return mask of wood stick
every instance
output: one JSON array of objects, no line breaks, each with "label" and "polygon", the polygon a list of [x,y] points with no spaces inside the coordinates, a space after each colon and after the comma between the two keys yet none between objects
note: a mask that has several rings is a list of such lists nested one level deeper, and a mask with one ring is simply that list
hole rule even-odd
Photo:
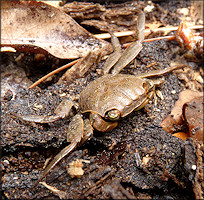
[{"label": "wood stick", "polygon": [[33,88],[45,80],[49,77],[69,67],[70,67],[79,61],[81,58],[76,60],[75,60],[65,65],[64,65],[61,67],[51,72],[44,76],[34,83],[27,89],[29,89]]},{"label": "wood stick", "polygon": [[[174,27],[165,27],[153,29],[145,29],[145,34],[150,34],[153,30],[153,32],[160,31],[174,31],[178,29],[178,26]],[[114,35],[118,37],[121,37],[128,36],[136,34],[136,32],[134,31],[124,31],[122,32],[115,32]],[[111,35],[108,33],[105,33],[101,34],[95,34],[94,36],[100,39],[107,39],[111,38]],[[189,27],[191,29],[202,29],[203,27],[203,25],[197,25]]]}]

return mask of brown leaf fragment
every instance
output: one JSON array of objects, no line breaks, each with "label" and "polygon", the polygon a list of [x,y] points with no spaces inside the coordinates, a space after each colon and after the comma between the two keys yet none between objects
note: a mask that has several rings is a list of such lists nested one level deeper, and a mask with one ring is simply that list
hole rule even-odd
[{"label": "brown leaf fragment", "polygon": [[81,59],[74,65],[64,73],[64,75],[59,79],[58,84],[61,84],[64,79],[67,83],[70,83],[76,79],[82,77],[89,69],[97,64],[100,56],[100,52],[89,52],[85,57]]},{"label": "brown leaf fragment", "polygon": [[182,115],[182,109],[184,104],[190,101],[195,98],[204,95],[202,94],[204,93],[195,91],[189,90],[184,90],[179,94],[179,98],[178,101],[176,101],[175,105],[172,110],[170,114],[162,121],[160,125],[161,125],[164,130],[169,133],[172,133],[176,131],[176,127],[180,125],[183,125],[184,123]]},{"label": "brown leaf fragment", "polygon": [[183,113],[184,119],[186,122],[189,128],[190,137],[191,137],[200,141],[203,141],[203,96],[196,98],[189,102],[184,104],[183,109]]},{"label": "brown leaf fragment", "polygon": [[108,5],[104,5],[96,4],[85,2],[78,2],[68,3],[64,5],[61,9],[75,19],[80,20],[82,24],[95,27],[97,29],[108,32],[111,30],[114,31],[135,30],[137,25],[137,23],[138,9],[142,9],[143,11],[144,5],[141,1],[139,5],[138,2],[132,2],[127,2],[115,5],[115,4]]},{"label": "brown leaf fragment", "polygon": [[94,20],[85,20],[82,22],[80,23],[87,26],[91,26],[95,27],[95,28],[105,32],[108,31],[109,28],[112,30],[114,30],[118,27],[116,25],[112,25],[111,28],[110,27],[109,23],[105,21],[101,20],[96,20],[92,19]]},{"label": "brown leaf fragment", "polygon": [[70,16],[58,9],[42,2],[30,1],[1,1],[1,42],[2,46],[9,46],[14,48],[18,51],[28,51],[33,52],[44,53],[48,52],[53,55],[60,58],[65,59],[72,59],[85,56],[89,50],[94,51],[100,49],[104,47],[109,46],[109,43],[95,37],[75,22]]},{"label": "brown leaf fragment", "polygon": [[61,9],[72,17],[74,18],[83,19],[91,19],[95,17],[95,18],[99,18],[104,11],[106,10],[105,7],[97,3],[96,4],[89,2],[91,3],[85,2],[79,2],[73,1],[75,2],[65,4]]}]

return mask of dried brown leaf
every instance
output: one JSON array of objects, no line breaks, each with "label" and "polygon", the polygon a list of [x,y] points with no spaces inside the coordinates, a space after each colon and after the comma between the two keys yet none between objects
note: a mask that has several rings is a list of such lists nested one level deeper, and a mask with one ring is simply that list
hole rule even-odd
[{"label": "dried brown leaf", "polygon": [[97,3],[87,2],[81,2],[73,1],[75,2],[67,3],[61,8],[61,9],[72,17],[74,18],[83,19],[87,19],[100,18],[100,17],[106,10],[105,6],[101,5]]},{"label": "dried brown leaf", "polygon": [[179,125],[185,124],[184,123],[182,115],[182,109],[184,104],[190,101],[195,98],[204,95],[202,94],[204,93],[190,90],[184,90],[179,94],[179,98],[171,112],[160,124],[164,130],[170,133],[172,133],[176,131],[175,127]]},{"label": "dried brown leaf", "polygon": [[196,98],[189,102],[184,104],[183,109],[183,114],[184,118],[188,125],[189,129],[190,137],[191,137],[200,141],[203,141],[203,104],[203,96]]},{"label": "dried brown leaf", "polygon": [[95,37],[75,22],[71,17],[60,10],[54,7],[42,2],[30,1],[1,1],[1,42],[2,46],[10,46],[15,48],[16,50],[21,51],[44,52],[42,53],[48,52],[53,55],[60,58],[65,59],[72,59],[82,57],[87,54],[87,52],[91,50],[94,51],[102,48],[109,49],[109,43],[106,42]]},{"label": "dried brown leaf", "polygon": [[97,64],[100,56],[100,51],[96,51],[94,52],[90,52],[74,65],[66,71],[64,75],[59,79],[58,84],[60,84],[64,81],[62,80],[66,80],[67,84],[73,82],[73,80],[74,80],[83,76],[89,69]]}]

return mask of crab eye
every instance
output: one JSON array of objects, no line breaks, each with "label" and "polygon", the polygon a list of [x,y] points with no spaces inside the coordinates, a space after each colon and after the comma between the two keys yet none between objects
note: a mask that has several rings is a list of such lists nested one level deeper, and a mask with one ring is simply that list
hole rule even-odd
[{"label": "crab eye", "polygon": [[108,111],[105,116],[106,118],[112,121],[116,121],[119,120],[120,116],[120,111],[116,109],[115,109]]}]

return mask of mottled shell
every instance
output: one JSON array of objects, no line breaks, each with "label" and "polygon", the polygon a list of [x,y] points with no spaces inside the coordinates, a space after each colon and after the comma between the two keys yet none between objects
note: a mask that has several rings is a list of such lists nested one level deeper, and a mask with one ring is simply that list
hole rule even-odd
[{"label": "mottled shell", "polygon": [[121,113],[121,118],[127,115],[142,104],[142,103],[146,98],[146,94],[149,92],[143,86],[147,86],[146,82],[143,78],[138,78],[133,75],[118,74],[114,75],[110,74],[106,74],[90,83],[80,94],[80,108],[82,113],[89,112],[95,112],[99,114],[104,117],[106,112],[113,109],[118,109]]}]

